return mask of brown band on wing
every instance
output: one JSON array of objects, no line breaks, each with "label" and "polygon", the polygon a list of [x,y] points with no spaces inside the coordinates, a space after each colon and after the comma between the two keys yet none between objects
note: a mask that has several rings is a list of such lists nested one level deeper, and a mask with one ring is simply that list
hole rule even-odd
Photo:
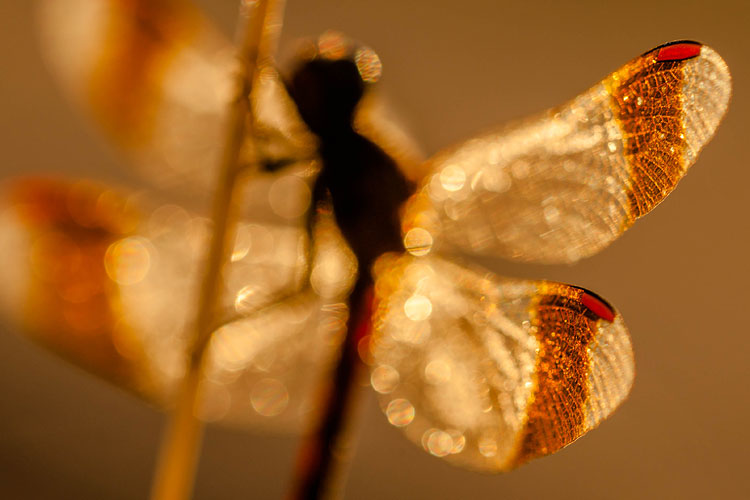
[{"label": "brown band on wing", "polygon": [[612,99],[612,106],[621,128],[623,136],[624,153],[630,167],[630,180],[628,188],[628,218],[625,222],[626,227],[630,226],[637,218],[649,212],[669,194],[684,173],[686,164],[684,154],[686,146],[683,101],[684,60],[658,61],[658,51],[651,51],[627,65],[610,77],[608,86]]},{"label": "brown band on wing", "polygon": [[527,411],[527,422],[521,438],[518,453],[511,465],[519,465],[533,458],[553,453],[578,438],[585,430],[585,405],[588,395],[589,358],[587,348],[595,336],[598,317],[581,303],[581,297],[585,292],[580,289],[559,284],[545,284],[532,311],[532,326],[540,345],[535,371],[537,386]]},{"label": "brown band on wing", "polygon": [[90,78],[89,97],[92,108],[103,126],[126,146],[134,145],[148,138],[161,94],[164,72],[171,57],[184,40],[190,37],[191,18],[181,2],[170,0],[109,0],[110,9],[105,31],[106,35]]},{"label": "brown band on wing", "polygon": [[131,228],[134,217],[112,193],[102,191],[90,185],[74,185],[50,180],[25,180],[13,187],[11,199],[23,224],[27,227],[31,238],[29,294],[26,301],[25,323],[34,339],[91,372],[119,383],[135,381],[137,375],[136,360],[141,359],[140,350],[125,328],[117,323],[118,292],[105,271],[104,256],[109,246]]}]

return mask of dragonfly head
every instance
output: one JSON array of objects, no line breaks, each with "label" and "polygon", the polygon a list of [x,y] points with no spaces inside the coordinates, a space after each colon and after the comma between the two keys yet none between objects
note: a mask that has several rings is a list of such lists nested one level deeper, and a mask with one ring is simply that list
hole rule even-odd
[{"label": "dragonfly head", "polygon": [[313,132],[322,137],[334,135],[351,130],[353,117],[358,104],[369,84],[377,80],[380,75],[380,61],[372,50],[362,47],[358,47],[342,35],[334,32],[326,32],[319,38],[312,51],[307,52],[297,66],[287,83],[288,91],[295,103],[302,118]]}]

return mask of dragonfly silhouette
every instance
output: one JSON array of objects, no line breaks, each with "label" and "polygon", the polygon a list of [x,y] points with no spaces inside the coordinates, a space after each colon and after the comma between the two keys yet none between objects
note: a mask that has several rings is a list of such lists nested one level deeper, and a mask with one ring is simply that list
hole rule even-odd
[{"label": "dragonfly silhouette", "polygon": [[[641,55],[565,105],[438,153],[421,168],[425,175],[410,181],[386,151],[398,150],[398,140],[377,145],[351,125],[368,81],[378,78],[379,64],[375,54],[330,34],[322,38],[285,86],[271,66],[260,71],[251,97],[257,120],[254,154],[270,174],[241,180],[244,199],[234,254],[225,267],[226,305],[212,340],[205,377],[204,419],[310,424],[319,411],[317,381],[331,375],[339,350],[357,350],[372,367],[371,381],[389,421],[431,454],[470,468],[498,472],[558,450],[600,423],[624,400],[632,384],[634,369],[630,340],[620,314],[596,293],[561,283],[502,278],[443,254],[484,254],[537,263],[571,263],[602,250],[668,195],[714,132],[726,110],[731,91],[730,77],[724,61],[709,47],[690,41],[668,43]],[[23,180],[11,190],[15,213],[4,226],[20,251],[32,254],[33,273],[19,274],[5,303],[22,304],[25,324],[34,335],[86,367],[158,403],[168,404],[185,360],[185,337],[207,224],[175,203],[199,207],[210,178],[231,92],[232,48],[187,4],[174,1],[48,2],[43,18],[51,62],[74,97],[90,110],[103,129],[159,184],[158,197],[172,201],[151,211],[131,208],[144,197],[118,197],[113,191],[86,184],[44,180]],[[267,200],[277,217],[251,222],[259,199]],[[337,378],[352,381],[353,357],[343,355]]]}]

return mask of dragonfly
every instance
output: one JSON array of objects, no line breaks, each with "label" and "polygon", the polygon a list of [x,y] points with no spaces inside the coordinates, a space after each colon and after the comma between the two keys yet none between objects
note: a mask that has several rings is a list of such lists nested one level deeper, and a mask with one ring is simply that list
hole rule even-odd
[{"label": "dragonfly", "polygon": [[[566,104],[463,142],[419,163],[411,143],[377,103],[358,107],[367,86],[381,75],[376,53],[328,33],[309,48],[307,58],[285,82],[272,64],[259,69],[251,97],[256,126],[247,161],[260,157],[261,171],[242,179],[236,244],[223,272],[224,292],[203,378],[203,420],[306,430],[322,415],[317,385],[332,375],[343,344],[352,345],[371,369],[370,379],[388,421],[429,454],[466,468],[494,472],[508,470],[568,445],[609,416],[627,396],[634,379],[632,341],[620,313],[596,292],[561,283],[500,277],[471,263],[466,256],[485,255],[532,263],[571,264],[603,250],[672,191],[713,135],[728,106],[732,83],[726,64],[711,47],[692,41],[668,42],[635,58]],[[89,370],[159,406],[169,406],[184,371],[192,304],[197,300],[198,276],[211,228],[204,215],[233,89],[234,48],[191,4],[177,0],[135,1],[46,1],[41,18],[49,62],[63,86],[154,187],[131,194],[97,183],[54,179],[22,179],[11,186],[1,232],[20,263],[0,293],[4,310],[22,323],[31,336]]]}]

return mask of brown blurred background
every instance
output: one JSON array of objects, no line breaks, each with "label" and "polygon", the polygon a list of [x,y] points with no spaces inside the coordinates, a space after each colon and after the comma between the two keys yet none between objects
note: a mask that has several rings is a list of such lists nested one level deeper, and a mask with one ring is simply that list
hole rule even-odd
[{"label": "brown blurred background", "polygon": [[[638,375],[630,399],[604,425],[561,452],[504,475],[480,475],[456,469],[414,447],[386,422],[370,394],[366,397],[358,449],[350,471],[346,499],[419,498],[750,498],[747,474],[750,439],[748,291],[748,191],[750,187],[750,142],[746,139],[750,61],[750,3],[733,1],[528,2],[465,1],[289,1],[282,47],[332,27],[373,46],[384,63],[383,89],[427,154],[493,125],[564,102],[637,54],[668,40],[690,38],[706,42],[724,56],[734,77],[734,95],[727,118],[682,186],[658,209],[603,253],[572,267],[545,267],[483,262],[504,274],[569,281],[597,291],[617,305],[629,325],[635,346]],[[163,417],[145,405],[42,351],[0,322],[0,498],[130,499],[146,497]],[[0,175],[44,171],[103,177],[122,176],[123,162],[59,94],[39,59],[31,1],[1,0]],[[297,443],[294,437],[267,436],[213,427],[208,430],[197,480],[196,499],[279,498],[284,494]],[[201,1],[225,32],[232,33],[237,1]]]}]

